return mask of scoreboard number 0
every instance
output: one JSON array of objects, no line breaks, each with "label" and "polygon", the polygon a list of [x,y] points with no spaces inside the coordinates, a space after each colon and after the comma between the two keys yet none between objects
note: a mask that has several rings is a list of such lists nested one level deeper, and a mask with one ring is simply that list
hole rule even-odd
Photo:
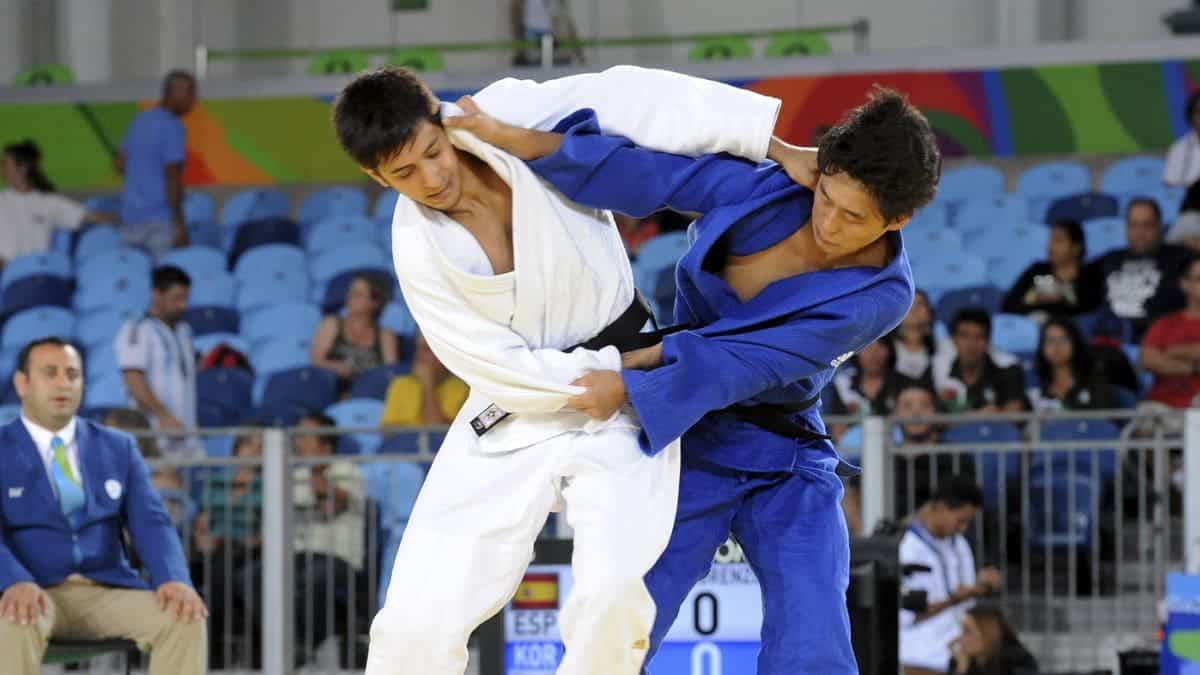
[{"label": "scoreboard number 0", "polygon": [[706,591],[696,595],[693,602],[693,625],[696,632],[701,635],[708,636],[714,634],[719,626],[719,615],[718,600],[714,594]]}]

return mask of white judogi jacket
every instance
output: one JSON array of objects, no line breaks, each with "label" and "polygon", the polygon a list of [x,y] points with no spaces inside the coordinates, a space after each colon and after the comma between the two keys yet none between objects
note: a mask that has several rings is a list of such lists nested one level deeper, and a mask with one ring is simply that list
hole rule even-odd
[{"label": "white judogi jacket", "polygon": [[[431,348],[448,369],[468,383],[472,392],[453,424],[466,425],[493,402],[513,415],[478,439],[483,453],[516,450],[569,431],[638,426],[628,408],[602,424],[564,407],[568,398],[584,390],[569,383],[591,370],[621,370],[617,349],[560,351],[597,335],[628,308],[635,294],[630,263],[610,213],[575,205],[537,178],[523,162],[457,129],[449,134],[452,144],[485,160],[513,190],[514,272],[495,275],[481,246],[467,230],[445,214],[400,196],[393,218],[393,257],[404,298]],[[594,108],[607,132],[619,134],[652,149],[691,155],[723,151],[758,161],[764,160],[780,105],[778,100],[726,85],[663,71],[621,66],[596,74],[578,75],[544,83],[507,79],[491,85],[473,97],[485,112],[510,124],[547,130],[578,108]],[[458,108],[443,103],[443,114],[454,114]]]}]

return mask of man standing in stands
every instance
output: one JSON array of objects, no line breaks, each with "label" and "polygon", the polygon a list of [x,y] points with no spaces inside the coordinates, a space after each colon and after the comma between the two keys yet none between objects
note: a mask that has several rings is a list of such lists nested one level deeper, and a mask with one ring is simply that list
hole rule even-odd
[{"label": "man standing in stands", "polygon": [[[59,338],[44,338],[23,347],[13,381],[22,402],[22,417],[0,428],[0,445],[5,453],[0,465],[0,655],[6,675],[37,675],[50,638],[63,637],[92,640],[125,638],[150,651],[149,675],[200,675],[206,672],[206,607],[192,586],[178,534],[152,485],[138,446],[130,436],[76,417],[84,386],[82,363],[76,349]],[[150,584],[135,572],[127,559],[123,532],[127,532]]]},{"label": "man standing in stands", "polygon": [[[146,316],[128,321],[115,338],[115,349],[126,387],[137,408],[144,412],[160,430],[177,431],[196,428],[197,414],[196,367],[190,326],[183,320],[187,310],[191,281],[183,269],[169,265],[156,268],[152,274],[151,308]],[[177,455],[188,450],[189,438],[175,436],[166,440],[163,448],[167,455]]]},{"label": "man standing in stands", "polygon": [[183,216],[183,176],[185,160],[185,129],[180,119],[191,111],[196,101],[196,80],[189,72],[172,70],[164,79],[161,104],[140,113],[131,124],[114,159],[115,168],[125,179],[121,202],[122,238],[127,245],[140,247],[157,257],[173,247],[186,246],[189,238]]}]

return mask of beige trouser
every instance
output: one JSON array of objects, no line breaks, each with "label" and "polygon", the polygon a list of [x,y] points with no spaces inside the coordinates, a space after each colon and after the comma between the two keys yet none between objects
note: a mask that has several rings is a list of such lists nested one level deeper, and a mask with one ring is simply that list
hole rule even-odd
[{"label": "beige trouser", "polygon": [[150,654],[149,675],[201,675],[207,671],[207,630],[205,621],[178,621],[173,614],[159,609],[155,595],[152,591],[106,587],[77,575],[73,575],[59,585],[46,589],[48,610],[34,625],[20,625],[0,617],[0,654],[5,664],[2,671],[12,675],[38,675],[49,638],[78,639],[131,639]]}]

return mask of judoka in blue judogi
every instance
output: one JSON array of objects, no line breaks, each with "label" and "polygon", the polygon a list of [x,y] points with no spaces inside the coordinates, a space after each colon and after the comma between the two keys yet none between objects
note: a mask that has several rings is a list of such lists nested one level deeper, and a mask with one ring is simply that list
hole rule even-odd
[{"label": "judoka in blue judogi", "polygon": [[[676,267],[675,323],[689,328],[663,337],[659,368],[622,371],[625,390],[643,425],[642,450],[653,454],[682,435],[684,457],[677,520],[669,546],[645,580],[659,608],[650,646],[653,656],[692,586],[707,574],[715,552],[732,531],[762,586],[764,617],[758,672],[763,675],[857,673],[845,599],[849,571],[848,532],[839,506],[843,491],[838,469],[848,468],[824,434],[817,400],[839,364],[895,327],[910,307],[915,289],[898,225],[885,233],[888,254],[883,266],[854,266],[808,272],[776,280],[744,300],[722,277],[727,256],[748,256],[771,248],[810,224],[815,193],[791,181],[781,168],[720,155],[692,158],[639,149],[624,138],[602,135],[592,110],[582,110],[563,120],[556,130],[565,133],[557,152],[530,162],[533,170],[577,203],[642,217],[662,208],[703,214],[689,230],[693,242]],[[789,432],[789,424],[807,432],[802,439]]]}]

